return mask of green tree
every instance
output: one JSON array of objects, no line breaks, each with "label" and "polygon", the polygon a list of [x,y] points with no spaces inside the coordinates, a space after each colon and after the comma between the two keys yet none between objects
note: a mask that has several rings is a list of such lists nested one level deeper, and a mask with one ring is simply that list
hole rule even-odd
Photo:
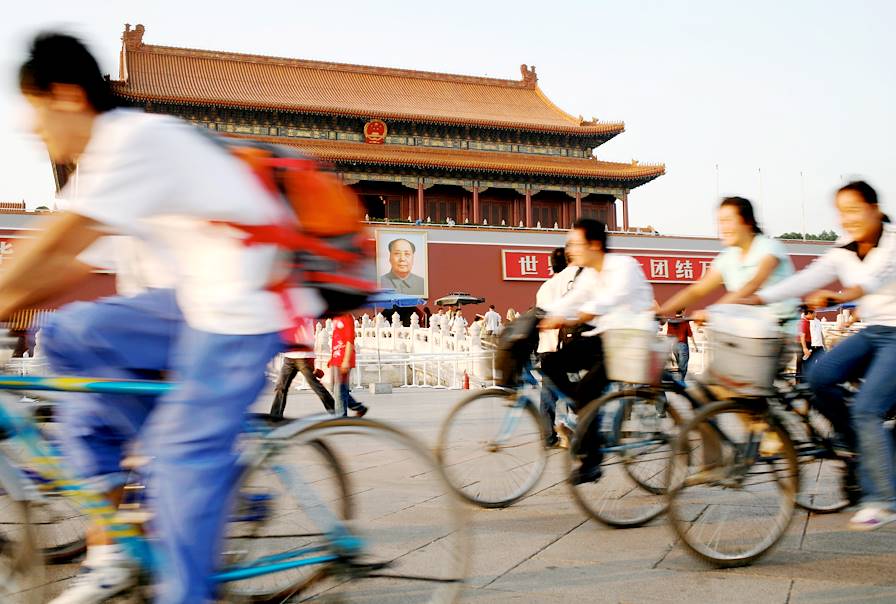
[{"label": "green tree", "polygon": [[838,237],[837,233],[832,230],[825,230],[818,234],[807,233],[804,238],[803,233],[793,232],[787,232],[778,236],[778,239],[791,240],[799,240],[828,241],[835,241]]}]

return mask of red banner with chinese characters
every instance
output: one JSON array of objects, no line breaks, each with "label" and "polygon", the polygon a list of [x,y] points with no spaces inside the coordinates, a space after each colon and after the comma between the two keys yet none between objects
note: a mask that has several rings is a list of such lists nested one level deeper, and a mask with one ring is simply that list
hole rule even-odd
[{"label": "red banner with chinese characters", "polygon": [[[713,256],[632,255],[641,266],[648,281],[660,283],[691,283],[699,280],[709,268],[713,260]],[[543,281],[549,279],[552,275],[550,264],[550,252],[539,250],[502,250],[503,272],[503,280],[532,281]]]},{"label": "red banner with chinese characters", "polygon": [[550,251],[536,250],[502,250],[503,280],[530,281],[545,281],[552,276],[550,261]]},{"label": "red banner with chinese characters", "polygon": [[654,256],[634,255],[633,257],[639,262],[648,281],[663,283],[691,283],[699,280],[708,271],[713,260],[713,256]]}]

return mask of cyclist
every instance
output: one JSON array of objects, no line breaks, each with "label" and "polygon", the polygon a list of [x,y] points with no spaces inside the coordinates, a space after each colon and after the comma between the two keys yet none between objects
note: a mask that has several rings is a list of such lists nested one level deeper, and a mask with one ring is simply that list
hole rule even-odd
[{"label": "cyclist", "polygon": [[[850,519],[850,529],[873,530],[896,520],[896,478],[893,461],[893,443],[883,423],[896,402],[896,382],[893,378],[896,364],[896,231],[880,208],[876,191],[862,180],[847,184],[837,191],[835,203],[848,242],[831,250],[798,274],[773,286],[761,290],[749,301],[763,303],[807,294],[838,280],[846,288],[840,292],[821,289],[807,298],[810,306],[823,306],[858,299],[858,311],[866,327],[835,346],[811,367],[808,378],[819,411],[826,416],[850,449],[857,442],[859,457],[859,476],[862,493],[861,509]],[[860,379],[864,380],[850,408],[847,404],[848,392],[838,384]]]},{"label": "cyclist", "polygon": [[[794,268],[784,246],[779,242],[765,236],[760,228],[750,201],[741,197],[728,197],[721,202],[717,214],[720,239],[726,247],[713,261],[708,271],[696,282],[675,295],[659,307],[657,314],[661,316],[671,316],[696,303],[723,287],[727,292],[717,303],[731,303],[754,293],[765,284],[776,283],[793,274]],[[773,307],[781,318],[794,318],[798,299],[783,301]],[[703,313],[694,313],[699,318]]]},{"label": "cyclist", "polygon": [[[120,467],[123,446],[137,434],[155,459],[152,471],[154,526],[159,538],[163,564],[156,579],[156,600],[168,604],[197,604],[214,598],[213,573],[235,475],[235,443],[247,409],[265,385],[265,365],[282,347],[280,332],[291,324],[281,295],[267,289],[281,270],[282,253],[269,245],[244,246],[241,231],[222,223],[253,225],[283,224],[291,218],[265,190],[245,164],[231,157],[222,147],[177,119],[117,108],[94,58],[79,40],[63,34],[44,34],[36,38],[20,71],[20,87],[32,109],[35,128],[56,165],[78,165],[78,184],[63,191],[70,209],[53,216],[37,239],[19,254],[0,277],[0,317],[67,288],[78,255],[102,234],[119,232],[139,239],[175,275],[174,289],[151,289],[136,295],[70,305],[56,313],[43,330],[42,343],[54,372],[127,379],[166,371],[179,387],[161,398],[74,396],[62,406],[66,458],[81,476],[112,492],[123,483]],[[133,565],[112,545],[100,555],[88,555],[83,574],[54,602],[66,604],[100,602],[128,588],[136,579]],[[303,290],[292,297],[298,313],[315,317],[322,309],[319,301]]]},{"label": "cyclist", "polygon": [[[571,263],[584,269],[575,280],[569,293],[545,307],[546,317],[539,323],[542,330],[557,329],[564,326],[578,326],[582,334],[569,340],[557,352],[545,355],[542,360],[542,370],[561,392],[572,398],[578,411],[586,404],[600,396],[608,383],[604,367],[601,340],[598,336],[599,316],[614,310],[625,310],[636,313],[650,310],[653,306],[653,293],[639,264],[630,256],[610,253],[607,247],[607,236],[605,223],[591,219],[578,219],[568,233],[566,247]],[[593,434],[586,435],[582,444],[584,455],[580,467],[575,469],[572,479],[575,483],[591,482],[599,479],[601,458],[598,441],[597,422]],[[569,379],[569,372],[588,371],[577,384]]]}]

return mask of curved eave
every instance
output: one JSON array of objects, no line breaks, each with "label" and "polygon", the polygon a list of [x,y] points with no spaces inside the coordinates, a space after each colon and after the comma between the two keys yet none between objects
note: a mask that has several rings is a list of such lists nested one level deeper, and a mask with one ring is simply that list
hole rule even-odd
[{"label": "curved eave", "polygon": [[[479,174],[508,174],[519,176],[597,180],[606,182],[627,183],[637,186],[665,174],[665,165],[632,165],[580,158],[543,157],[519,153],[415,147],[408,147],[397,145],[367,145],[363,143],[292,139],[266,136],[228,135],[234,138],[242,138],[287,146],[314,157],[338,165],[364,165],[368,166],[452,171]],[[558,165],[544,165],[545,161]]]},{"label": "curved eave", "polygon": [[436,169],[461,173],[480,174],[500,174],[516,176],[581,179],[626,184],[633,188],[647,183],[663,175],[665,170],[635,175],[616,175],[554,170],[540,170],[536,169],[524,170],[506,167],[461,166],[443,164],[436,162],[415,162],[361,159],[329,158],[320,154],[313,154],[314,156],[331,163],[337,167],[349,165],[360,166],[423,169]]},{"label": "curved eave", "polygon": [[497,129],[588,137],[600,137],[608,140],[624,131],[624,123],[609,123],[590,126],[555,126],[486,120],[457,119],[404,113],[372,113],[329,107],[301,106],[257,103],[252,105],[233,101],[229,102],[213,99],[190,99],[181,97],[152,94],[141,94],[123,90],[119,85],[113,89],[116,95],[136,102],[154,102],[207,107],[222,107],[249,110],[265,110],[299,114],[332,115],[370,119],[379,119],[456,126],[472,126]]}]

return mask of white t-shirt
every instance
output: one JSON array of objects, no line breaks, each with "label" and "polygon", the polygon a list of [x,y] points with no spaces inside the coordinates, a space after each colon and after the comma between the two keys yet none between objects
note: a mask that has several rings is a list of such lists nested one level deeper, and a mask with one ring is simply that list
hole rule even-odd
[{"label": "white t-shirt", "polygon": [[116,293],[122,296],[133,296],[150,289],[170,289],[176,286],[176,270],[170,266],[166,266],[160,258],[152,252],[144,242],[133,237],[123,236],[106,236],[97,240],[77,258],[83,263],[101,269],[114,270],[116,277]]},{"label": "white t-shirt", "polygon": [[801,271],[781,282],[762,289],[757,294],[763,301],[772,302],[786,298],[802,296],[830,284],[837,279],[845,287],[860,285],[867,293],[857,301],[857,312],[864,324],[896,327],[896,226],[885,224],[878,245],[871,249],[863,260],[857,256],[855,243],[846,242],[840,247],[832,248]]},{"label": "white t-shirt", "polygon": [[[562,271],[556,274],[540,286],[536,294],[536,306],[542,309],[548,308],[553,302],[566,294],[571,288],[579,268],[575,266],[568,266]],[[539,343],[537,353],[553,352],[557,350],[559,341],[559,329],[553,330],[540,330],[539,335]]]},{"label": "white t-shirt", "polygon": [[615,310],[624,311],[635,314],[650,310],[653,306],[653,293],[638,262],[631,256],[613,253],[607,253],[604,258],[601,271],[586,267],[575,280],[569,292],[544,308],[549,315],[573,319],[578,318],[579,313],[595,315],[595,319],[590,322],[592,326],[600,327],[600,316]]},{"label": "white t-shirt", "polygon": [[500,328],[501,322],[501,316],[497,312],[491,309],[484,314],[485,327],[486,331],[495,332]]},{"label": "white t-shirt", "polygon": [[[219,222],[247,225],[283,224],[291,218],[287,210],[261,186],[248,167],[186,123],[169,117],[120,108],[97,116],[89,143],[80,161],[77,190],[64,190],[70,210],[103,224],[111,232],[134,236],[151,249],[164,265],[174,267],[177,298],[189,326],[202,331],[229,334],[259,334],[279,331],[290,324],[281,296],[266,288],[284,273],[285,255],[272,245],[243,245],[244,232]],[[293,294],[296,310],[307,316],[316,316],[320,310],[306,290]]]},{"label": "white t-shirt", "polygon": [[457,314],[452,321],[452,332],[456,334],[462,334],[467,325],[467,321],[465,319],[462,315]]},{"label": "white t-shirt", "polygon": [[810,346],[814,348],[819,347],[824,347],[824,337],[822,324],[820,320],[816,319],[809,320],[809,322],[811,341]]}]

